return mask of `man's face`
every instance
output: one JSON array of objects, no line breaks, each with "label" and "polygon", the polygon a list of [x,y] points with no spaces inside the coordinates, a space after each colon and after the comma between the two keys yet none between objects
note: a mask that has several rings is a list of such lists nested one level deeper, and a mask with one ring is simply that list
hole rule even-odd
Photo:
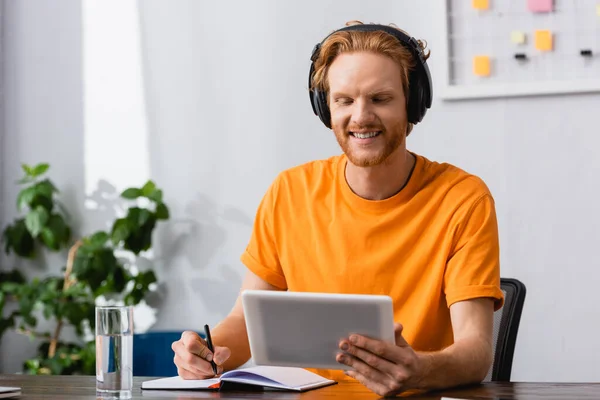
[{"label": "man's face", "polygon": [[407,126],[406,103],[402,85],[400,67],[391,59],[382,55],[364,52],[344,53],[338,56],[331,65],[328,72],[329,92],[329,100],[332,128],[342,149],[352,164],[363,167],[374,166],[383,162],[402,145],[404,146]]}]

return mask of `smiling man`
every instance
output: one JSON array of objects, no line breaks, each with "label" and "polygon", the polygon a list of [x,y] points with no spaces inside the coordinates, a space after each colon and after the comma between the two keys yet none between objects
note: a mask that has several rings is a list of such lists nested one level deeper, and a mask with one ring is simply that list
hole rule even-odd
[{"label": "smiling man", "polygon": [[[390,295],[393,299],[396,324],[396,344],[392,345],[360,336],[341,339],[337,361],[352,367],[346,375],[340,371],[315,370],[322,375],[336,380],[356,379],[379,395],[391,395],[414,389],[426,390],[480,382],[491,367],[493,312],[501,307],[504,300],[500,285],[498,231],[493,198],[483,180],[454,166],[435,162],[406,149],[406,138],[430,107],[432,88],[424,45],[393,26],[351,24],[331,34],[314,48],[310,73],[310,98],[314,111],[325,125],[332,129],[342,150],[342,154],[298,166],[282,172],[272,184],[259,206],[251,238],[241,260],[249,268],[242,289],[257,289]],[[221,370],[237,368],[251,357],[240,299],[229,314],[213,331],[213,341],[217,345],[213,355],[195,333],[187,332],[173,346],[180,376],[191,379],[213,376],[209,362],[213,358]]]}]

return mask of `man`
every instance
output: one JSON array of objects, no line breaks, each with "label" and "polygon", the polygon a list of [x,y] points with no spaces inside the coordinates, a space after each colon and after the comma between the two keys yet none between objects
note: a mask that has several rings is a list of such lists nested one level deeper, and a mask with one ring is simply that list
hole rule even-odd
[{"label": "man", "polygon": [[[259,206],[250,242],[241,259],[249,269],[241,290],[250,289],[385,294],[393,298],[396,326],[396,346],[359,336],[341,339],[337,361],[352,367],[345,375],[340,371],[315,370],[322,375],[336,380],[356,379],[379,395],[392,395],[412,389],[428,390],[478,382],[484,378],[491,365],[493,312],[502,306],[504,298],[500,288],[498,232],[493,199],[487,187],[479,178],[451,165],[433,162],[406,149],[406,138],[416,123],[420,122],[431,103],[431,83],[426,63],[425,45],[392,26],[352,24],[329,36],[314,49],[310,74],[311,100],[315,112],[334,133],[343,151],[342,155],[308,163],[283,172],[274,181]],[[179,375],[188,380],[213,376],[209,362],[214,359],[220,371],[236,368],[251,358],[242,308],[239,298],[232,311],[213,331],[215,350],[213,355],[196,334],[187,331],[173,346]]]}]

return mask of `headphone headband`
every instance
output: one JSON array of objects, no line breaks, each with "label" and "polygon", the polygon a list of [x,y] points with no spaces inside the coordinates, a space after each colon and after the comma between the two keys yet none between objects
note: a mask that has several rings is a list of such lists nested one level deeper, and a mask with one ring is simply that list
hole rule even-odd
[{"label": "headphone headband", "polygon": [[421,121],[432,103],[432,83],[430,73],[423,50],[416,39],[407,35],[398,29],[386,25],[372,24],[359,24],[341,28],[333,32],[314,47],[311,56],[311,64],[309,74],[309,95],[313,111],[329,129],[331,126],[331,117],[329,108],[327,104],[327,93],[316,88],[310,89],[312,85],[312,81],[315,70],[314,64],[318,57],[322,46],[329,37],[337,32],[350,31],[360,31],[369,32],[382,31],[391,35],[397,39],[401,44],[411,52],[415,62],[415,69],[409,72],[409,93],[407,95],[408,104],[407,115],[408,122],[415,124]]}]

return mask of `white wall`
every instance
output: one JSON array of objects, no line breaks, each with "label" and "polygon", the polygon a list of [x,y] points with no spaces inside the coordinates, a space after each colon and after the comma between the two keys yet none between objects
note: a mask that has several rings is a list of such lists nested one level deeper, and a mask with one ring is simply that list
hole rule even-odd
[{"label": "white wall", "polygon": [[[203,323],[213,324],[225,316],[234,301],[245,268],[237,261],[248,240],[256,206],[272,179],[283,168],[340,152],[332,135],[313,115],[306,91],[309,56],[315,42],[350,19],[384,23],[393,22],[429,43],[432,53],[430,62],[434,83],[443,70],[443,61],[435,56],[442,36],[438,0],[343,1],[313,0],[292,3],[274,0],[202,2],[146,0],[140,4],[150,175],[163,188],[174,219],[159,230],[156,257],[159,279],[166,284],[155,329],[200,328]],[[598,192],[593,177],[600,166],[595,112],[600,108],[600,94],[444,103],[437,99],[427,116],[410,137],[408,147],[432,159],[451,162],[483,177],[496,197],[501,233],[502,275],[521,279],[529,288],[513,368],[514,381],[597,381],[600,375],[596,361],[600,346],[596,338],[598,307],[590,298],[600,279],[595,251],[600,220],[594,200]],[[57,183],[66,188],[67,201],[77,210],[77,219],[88,215],[83,206],[85,179],[80,170],[87,161],[82,159],[81,46],[78,2],[55,2],[45,6],[30,0],[6,3],[6,145],[1,154],[7,170],[3,193],[8,199],[2,212],[9,215],[16,190],[12,185],[20,161],[50,160]],[[5,372],[18,367],[3,344],[0,368]],[[110,144],[97,150],[110,153]],[[77,150],[65,151],[67,143]]]},{"label": "white wall", "polygon": [[[82,205],[84,201],[82,88],[81,69],[81,15],[79,1],[75,0],[44,2],[7,0],[3,5],[3,53],[4,108],[3,139],[0,154],[2,172],[0,221],[3,229],[15,215],[16,197],[19,189],[14,182],[22,176],[21,163],[33,164],[44,161],[51,163],[51,177],[61,191],[61,200],[70,211],[73,221],[83,220]],[[0,347],[0,372],[12,372],[20,369],[24,358],[33,356],[36,350],[26,337],[14,334],[5,334]],[[28,274],[48,274],[64,267],[65,254],[51,254],[39,263],[19,263]],[[14,259],[7,259],[2,251],[0,257],[0,267],[6,268],[14,266]]]}]

